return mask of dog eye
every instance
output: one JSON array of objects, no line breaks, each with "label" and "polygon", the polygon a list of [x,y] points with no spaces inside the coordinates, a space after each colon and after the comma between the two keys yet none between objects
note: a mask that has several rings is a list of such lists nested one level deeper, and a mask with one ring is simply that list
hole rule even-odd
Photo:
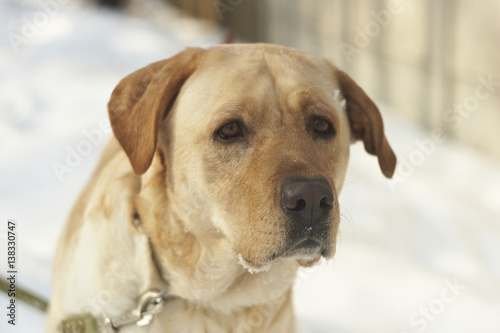
[{"label": "dog eye", "polygon": [[238,137],[242,135],[242,132],[241,127],[239,123],[235,121],[233,121],[224,125],[219,129],[217,133],[217,137],[222,141],[231,141]]},{"label": "dog eye", "polygon": [[315,133],[326,137],[331,137],[335,135],[335,131],[332,124],[328,121],[322,118],[316,118],[312,120],[312,127]]},{"label": "dog eye", "polygon": [[329,130],[329,125],[325,120],[321,119],[316,119],[313,124],[315,132],[324,133]]}]

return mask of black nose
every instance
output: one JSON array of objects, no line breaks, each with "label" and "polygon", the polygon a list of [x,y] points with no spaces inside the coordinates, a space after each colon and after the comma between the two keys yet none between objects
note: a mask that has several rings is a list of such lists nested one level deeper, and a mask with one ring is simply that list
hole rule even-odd
[{"label": "black nose", "polygon": [[298,223],[303,223],[311,226],[319,223],[325,220],[329,212],[333,208],[334,198],[333,191],[330,185],[326,179],[300,179],[295,178],[287,179],[283,184],[281,201],[283,210],[289,215]]}]

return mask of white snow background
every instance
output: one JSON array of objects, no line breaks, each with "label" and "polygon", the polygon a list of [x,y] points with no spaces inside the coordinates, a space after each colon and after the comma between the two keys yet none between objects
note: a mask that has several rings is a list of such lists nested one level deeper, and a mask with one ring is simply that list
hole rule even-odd
[{"label": "white snow background", "polygon": [[[352,146],[350,167],[340,200],[342,208],[340,244],[335,260],[300,272],[295,289],[295,308],[301,332],[374,333],[468,332],[499,333],[500,327],[500,166],[471,150],[449,140],[433,147],[414,170],[398,166],[399,173],[404,175],[402,182],[390,183],[382,176],[375,158],[366,154],[361,144]],[[156,10],[153,2],[146,2],[145,8],[156,17],[119,13],[68,0],[54,0],[57,4],[46,23],[40,13],[46,12],[39,1],[0,0],[0,277],[6,276],[6,241],[7,219],[15,219],[18,225],[18,284],[48,298],[50,294],[51,266],[57,240],[70,208],[95,166],[104,143],[93,144],[90,154],[59,181],[52,165],[54,161],[64,163],[70,149],[75,149],[86,138],[84,132],[100,130],[100,122],[107,117],[106,104],[113,89],[119,80],[133,71],[150,63],[173,55],[187,46],[210,46],[222,41],[223,33],[209,25],[187,18],[172,10]],[[381,105],[388,138],[398,156],[407,159],[419,149],[416,141],[430,139],[431,134],[397,117],[397,113]],[[7,297],[0,293],[0,332],[43,332],[44,314],[25,305],[18,306],[16,327],[7,324]],[[16,51],[9,39],[13,33],[20,35],[38,17],[38,27]],[[481,116],[479,110],[472,117]]]}]

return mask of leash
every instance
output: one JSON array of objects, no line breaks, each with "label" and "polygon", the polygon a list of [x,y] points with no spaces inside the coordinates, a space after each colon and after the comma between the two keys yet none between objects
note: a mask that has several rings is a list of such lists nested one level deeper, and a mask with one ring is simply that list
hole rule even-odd
[{"label": "leash", "polygon": [[[103,333],[117,333],[121,327],[135,324],[137,326],[141,327],[149,325],[153,318],[162,310],[164,303],[176,297],[167,295],[167,291],[160,291],[156,289],[151,289],[142,294],[135,309],[116,317],[106,317],[100,321],[90,314],[81,315],[70,317],[62,321],[58,328],[58,332],[63,333],[100,333],[100,325],[104,328]],[[17,286],[16,287],[16,299],[24,302],[44,312],[47,310],[48,303],[39,297]],[[2,279],[0,281],[0,290],[7,294],[11,285]]]},{"label": "leash", "polygon": [[[85,314],[73,316],[62,320],[57,329],[61,333],[118,333],[121,328],[125,326],[134,325],[141,327],[149,325],[154,317],[162,310],[164,303],[177,297],[172,295],[168,295],[166,290],[150,289],[143,293],[139,299],[137,306],[133,309],[121,315],[114,317],[107,317],[99,319],[90,314]],[[28,304],[46,313],[48,306],[48,302],[22,288],[15,286],[15,298]],[[0,290],[6,294],[10,295],[11,289],[11,285],[4,279],[0,279]],[[139,227],[142,223],[139,213],[134,213],[134,224]],[[153,253],[152,258],[155,265],[158,270],[158,264]]]},{"label": "leash", "polygon": [[126,313],[116,317],[107,317],[100,321],[90,314],[81,315],[68,318],[62,321],[57,330],[62,333],[98,333],[100,327],[103,327],[105,333],[116,333],[124,326],[134,325],[141,327],[149,325],[155,315],[161,311],[165,302],[176,297],[168,296],[166,291],[160,291],[156,289],[150,289],[143,294],[140,298],[136,308]]},{"label": "leash", "polygon": [[[15,288],[15,298],[28,304],[44,312],[46,311],[48,304],[45,300],[38,296],[16,285]],[[4,279],[0,279],[0,290],[8,295],[10,292],[10,284]]]},{"label": "leash", "polygon": [[[121,328],[125,326],[134,325],[141,327],[149,325],[154,317],[161,311],[165,303],[170,300],[176,298],[176,296],[168,295],[166,290],[150,289],[141,295],[135,308],[121,315],[114,317],[97,318],[90,314],[85,314],[68,317],[61,321],[57,328],[58,332],[63,333],[118,333]],[[16,285],[15,290],[15,298],[27,304],[46,313],[48,306],[48,302],[40,297]],[[0,290],[8,295],[12,292],[10,283],[5,278],[0,279]],[[139,213],[134,213],[134,224],[139,225],[142,223]],[[153,262],[158,269],[158,265],[153,254]]]},{"label": "leash", "polygon": [[[62,321],[57,330],[62,333],[99,333],[99,327],[102,326],[105,333],[117,333],[121,327],[135,324],[137,326],[141,327],[149,325],[153,318],[162,310],[164,303],[176,297],[174,296],[169,296],[165,290],[161,291],[157,289],[151,289],[142,294],[135,309],[116,317],[106,317],[100,321],[90,314],[81,315],[70,317]],[[16,299],[24,302],[44,312],[47,310],[48,304],[45,300],[31,293],[20,287],[16,286]],[[0,290],[7,294],[9,292],[10,284],[2,278],[0,281]]]},{"label": "leash", "polygon": [[140,327],[149,325],[154,316],[161,311],[164,303],[170,299],[175,298],[172,296],[166,296],[166,291],[160,291],[156,289],[151,289],[144,293],[141,297],[137,307],[129,313],[113,318],[106,317],[103,321],[104,325],[110,333],[118,332],[119,328],[128,325],[135,324]]},{"label": "leash", "polygon": [[[74,316],[64,319],[58,327],[58,331],[62,333],[100,333],[100,326],[104,328],[104,333],[117,333],[121,327],[135,324],[137,326],[141,327],[149,325],[153,318],[162,310],[164,303],[176,297],[174,296],[169,296],[165,290],[161,291],[157,289],[151,289],[142,294],[135,309],[116,317],[106,317],[100,321],[90,314],[86,314]],[[27,304],[44,312],[46,312],[49,303],[40,297],[16,285],[15,292],[15,298]],[[10,288],[10,284],[4,279],[0,279],[0,290],[8,295]]]}]

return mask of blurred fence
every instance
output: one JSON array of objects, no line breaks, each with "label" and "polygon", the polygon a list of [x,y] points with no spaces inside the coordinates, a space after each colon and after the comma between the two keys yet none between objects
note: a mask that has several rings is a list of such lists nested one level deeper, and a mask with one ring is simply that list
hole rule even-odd
[{"label": "blurred fence", "polygon": [[212,20],[234,29],[239,37],[247,40],[281,44],[328,56],[341,68],[349,72],[374,99],[390,105],[399,114],[432,130],[442,130],[446,134],[500,159],[500,68],[500,0],[465,1],[461,0],[268,0],[169,0],[196,16]]}]

